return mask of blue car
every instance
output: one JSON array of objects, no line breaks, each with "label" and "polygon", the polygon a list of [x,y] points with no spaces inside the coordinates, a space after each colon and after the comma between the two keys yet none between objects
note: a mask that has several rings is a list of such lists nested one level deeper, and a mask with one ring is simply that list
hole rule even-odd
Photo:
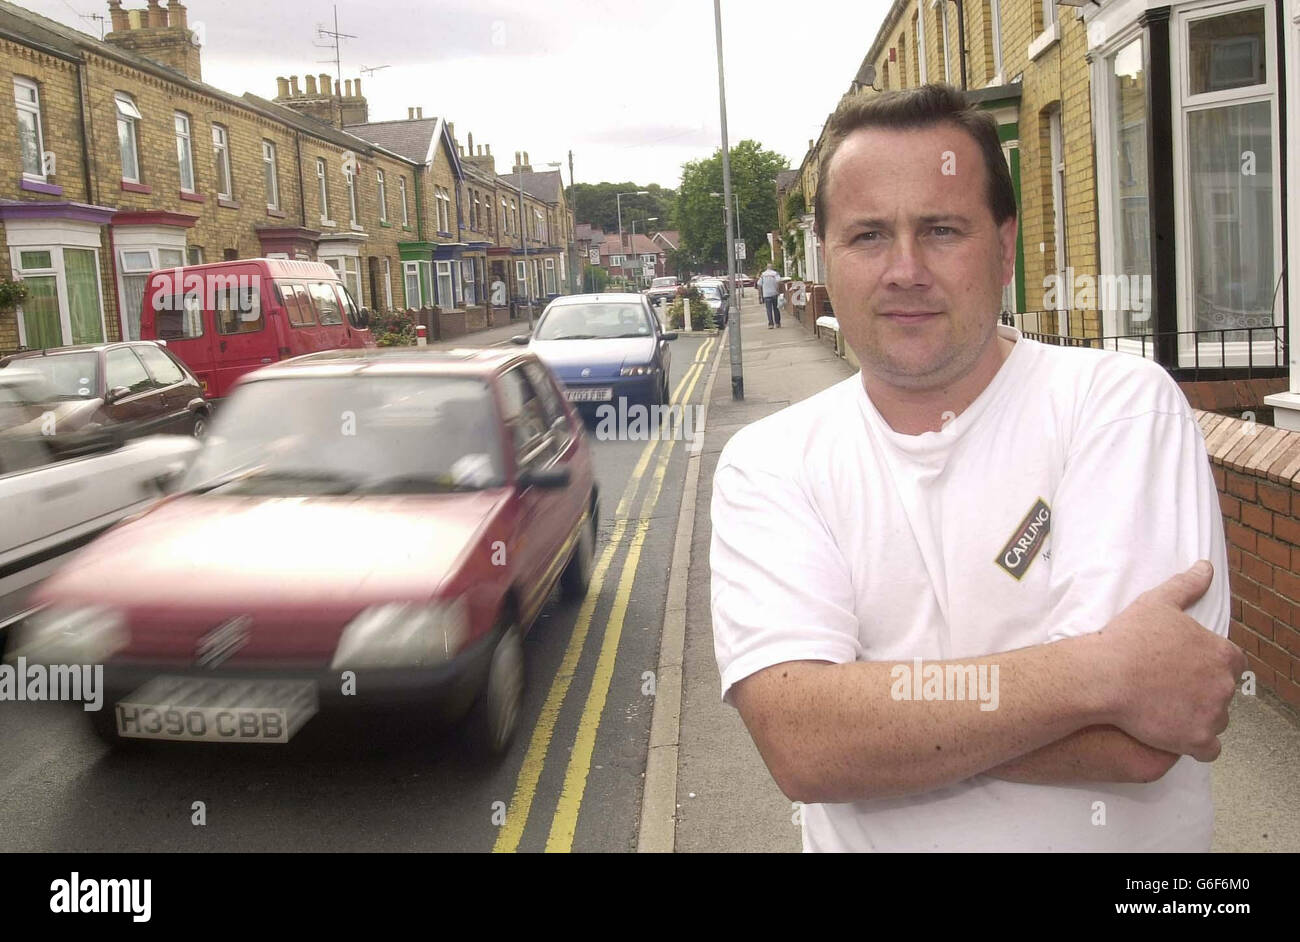
[{"label": "blue car", "polygon": [[678,337],[675,332],[665,333],[644,295],[628,293],[610,293],[557,297],[544,311],[530,336],[513,337],[515,343],[525,344],[551,369],[564,387],[568,400],[578,406],[615,403],[624,396],[629,402],[647,405],[667,404],[669,397],[670,342]]}]

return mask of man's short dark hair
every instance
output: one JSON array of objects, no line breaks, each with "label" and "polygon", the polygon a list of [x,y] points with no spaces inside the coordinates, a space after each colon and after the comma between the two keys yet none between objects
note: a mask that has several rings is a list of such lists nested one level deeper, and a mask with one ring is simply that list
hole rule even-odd
[{"label": "man's short dark hair", "polygon": [[845,97],[828,121],[818,168],[818,180],[814,202],[815,227],[818,237],[824,241],[827,221],[827,194],[831,161],[840,146],[849,135],[861,129],[920,130],[947,123],[960,128],[975,140],[983,156],[986,169],[988,204],[997,225],[1017,216],[1015,195],[1007,163],[1003,155],[996,122],[992,115],[970,104],[964,92],[944,83],[932,83],[913,88],[876,93],[864,90]]}]

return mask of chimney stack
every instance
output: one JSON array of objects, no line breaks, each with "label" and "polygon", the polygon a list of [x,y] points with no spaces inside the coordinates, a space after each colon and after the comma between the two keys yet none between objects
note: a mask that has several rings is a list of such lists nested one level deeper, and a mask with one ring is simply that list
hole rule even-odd
[{"label": "chimney stack", "polygon": [[355,97],[362,97],[361,86],[361,80],[359,77],[354,80],[353,89]]},{"label": "chimney stack", "polygon": [[416,117],[419,119],[423,119],[422,106],[417,106],[416,111]]},{"label": "chimney stack", "polygon": [[467,144],[468,150],[471,156],[475,155],[474,154],[474,146],[472,132],[467,132]]},{"label": "chimney stack", "polygon": [[344,82],[345,97],[351,98],[353,96],[352,85],[352,79],[345,79]]},{"label": "chimney stack", "polygon": [[309,74],[305,78],[306,89],[305,89],[307,97],[317,97],[316,77]]},{"label": "chimney stack", "polygon": [[485,145],[486,151],[486,156],[491,156],[490,144],[486,144],[488,145]]},{"label": "chimney stack", "polygon": [[160,4],[160,0],[148,0],[147,20],[147,24],[150,29],[167,27],[167,15]]},{"label": "chimney stack", "polygon": [[298,75],[290,76],[291,90],[291,97],[298,98],[301,94],[299,86]]},{"label": "chimney stack", "polygon": [[284,77],[277,77],[276,81],[277,85],[277,99],[283,99],[289,97],[289,86],[288,79]]},{"label": "chimney stack", "polygon": [[115,32],[129,30],[130,26],[128,12],[122,9],[121,0],[109,0],[110,15],[111,23],[111,31]]},{"label": "chimney stack", "polygon": [[483,145],[479,145],[478,147],[477,156],[483,156]]},{"label": "chimney stack", "polygon": [[320,73],[319,76],[320,81],[319,85],[320,89],[321,96],[329,97],[333,94],[332,89],[332,81],[328,73]]},{"label": "chimney stack", "polygon": [[187,8],[177,0],[169,0],[168,4],[167,13],[168,25],[172,28],[179,28],[183,29],[187,28]]},{"label": "chimney stack", "polygon": [[414,107],[408,107],[408,120],[414,120]]}]

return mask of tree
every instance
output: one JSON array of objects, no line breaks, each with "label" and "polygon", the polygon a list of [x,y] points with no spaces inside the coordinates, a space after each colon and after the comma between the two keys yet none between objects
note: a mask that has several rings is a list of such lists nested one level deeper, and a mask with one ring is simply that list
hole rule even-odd
[{"label": "tree", "polygon": [[[710,158],[685,163],[677,197],[675,216],[685,253],[703,262],[723,267],[727,265],[723,219],[723,200],[710,194],[723,192],[722,156],[719,148]],[[786,159],[776,152],[765,150],[759,142],[745,139],[731,148],[730,159],[732,188],[739,205],[739,237],[745,241],[750,256],[766,243],[767,233],[778,228],[778,218],[775,183],[777,174],[788,166]]]},{"label": "tree", "polygon": [[[573,208],[576,221],[591,224],[608,233],[618,233],[618,193],[632,194],[621,199],[623,231],[630,232],[632,220],[637,220],[637,231],[642,233],[675,228],[672,216],[676,195],[674,191],[655,184],[642,185],[630,182],[616,183],[603,182],[595,184],[576,184],[567,189],[569,204]],[[657,222],[647,225],[647,220],[657,216]],[[643,190],[648,191],[644,196],[634,195]]]}]

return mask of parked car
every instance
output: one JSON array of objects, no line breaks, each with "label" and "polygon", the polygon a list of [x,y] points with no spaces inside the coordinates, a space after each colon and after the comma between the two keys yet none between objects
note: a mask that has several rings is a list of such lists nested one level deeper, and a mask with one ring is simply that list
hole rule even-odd
[{"label": "parked car", "polygon": [[[36,660],[94,655],[105,665],[106,710],[89,714],[96,731],[109,742],[138,739],[284,743],[319,710],[399,707],[426,719],[467,717],[475,743],[491,754],[503,752],[518,724],[524,678],[522,641],[557,582],[568,599],[584,596],[591,574],[599,505],[590,452],[582,425],[537,357],[511,348],[462,351],[336,351],[294,359],[244,376],[214,418],[210,434],[172,496],[86,548],[38,590],[43,612],[26,623],[14,646]],[[355,696],[343,692],[344,671],[356,677]]]},{"label": "parked car", "polygon": [[652,305],[660,301],[673,302],[680,293],[682,287],[676,277],[668,276],[653,279],[649,288],[645,293]]},{"label": "parked car", "polygon": [[247,259],[153,271],[144,292],[141,326],[142,338],[164,340],[198,377],[209,400],[225,397],[238,377],[262,366],[299,355],[326,350],[376,346],[368,328],[368,313],[360,308],[334,269],[325,263],[279,259]]},{"label": "parked car", "polygon": [[29,591],[77,549],[98,534],[160,497],[164,480],[180,472],[199,445],[194,439],[176,435],[141,438],[117,447],[105,437],[96,450],[62,456],[51,447],[52,438],[32,429],[31,420],[46,410],[45,388],[40,374],[10,367],[0,370],[0,504],[0,632],[0,649],[5,628],[23,617],[35,604],[28,600]]},{"label": "parked car", "polygon": [[667,403],[669,396],[670,341],[677,339],[676,332],[664,332],[645,295],[613,293],[565,296],[557,299],[544,310],[531,335],[513,336],[512,341],[525,345],[553,370],[565,389],[565,396],[574,404],[595,404],[611,402],[620,397],[650,405]]},{"label": "parked car", "polygon": [[46,435],[55,451],[68,456],[78,450],[97,450],[100,439],[110,439],[115,443],[158,433],[190,434],[200,438],[206,430],[210,409],[198,380],[166,346],[153,340],[65,347],[18,353],[0,359],[0,370],[26,371],[38,378],[43,390],[43,409],[24,426],[17,426],[16,434]]},{"label": "parked car", "polygon": [[700,282],[697,287],[713,315],[715,325],[720,329],[726,325],[729,312],[729,298],[723,286],[712,282]]}]

